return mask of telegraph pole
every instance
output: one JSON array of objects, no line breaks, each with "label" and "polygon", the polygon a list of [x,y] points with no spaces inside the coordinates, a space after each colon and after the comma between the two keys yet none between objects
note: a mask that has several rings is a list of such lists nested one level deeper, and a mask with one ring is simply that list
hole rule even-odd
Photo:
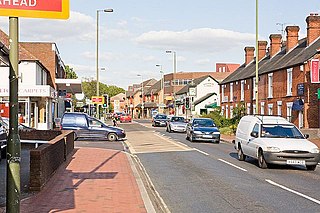
[{"label": "telegraph pole", "polygon": [[19,54],[18,41],[19,43],[18,34],[18,17],[9,17],[9,42],[10,47],[9,54],[10,71],[9,80],[10,91],[9,102],[10,109],[9,116],[9,134],[7,142],[7,176],[6,199],[6,211],[10,213],[16,212],[20,212],[20,173],[21,151],[21,147],[18,129],[18,78],[19,74],[18,70]]}]

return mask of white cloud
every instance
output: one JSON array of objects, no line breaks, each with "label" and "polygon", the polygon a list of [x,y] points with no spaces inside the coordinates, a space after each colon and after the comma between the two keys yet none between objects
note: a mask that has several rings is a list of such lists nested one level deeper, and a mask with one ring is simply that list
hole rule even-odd
[{"label": "white cloud", "polygon": [[210,59],[206,58],[207,59],[199,59],[194,62],[198,65],[206,65],[212,63]]},{"label": "white cloud", "polygon": [[152,31],[144,33],[134,40],[139,44],[150,48],[157,49],[172,49],[188,51],[209,52],[220,52],[228,50],[235,48],[242,48],[247,44],[253,42],[255,38],[254,34],[236,32],[228,30],[220,29],[202,28],[197,29],[187,30],[177,32],[171,31]]}]

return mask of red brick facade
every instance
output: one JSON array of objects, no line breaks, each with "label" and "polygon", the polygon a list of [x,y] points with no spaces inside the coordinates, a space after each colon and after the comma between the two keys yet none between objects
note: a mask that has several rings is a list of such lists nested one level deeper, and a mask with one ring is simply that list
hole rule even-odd
[{"label": "red brick facade", "polygon": [[[290,120],[296,125],[302,128],[320,128],[319,117],[319,101],[317,98],[317,89],[320,88],[320,84],[311,84],[310,75],[311,59],[320,59],[320,17],[317,15],[313,15],[306,18],[307,23],[308,35],[305,39],[306,46],[302,49],[297,47],[303,43],[304,39],[298,40],[298,33],[300,28],[297,26],[288,26],[286,29],[287,35],[285,44],[283,42],[284,57],[296,48],[300,51],[308,51],[309,45],[319,45],[319,47],[315,47],[315,52],[311,54],[309,58],[303,58],[304,62],[298,62],[294,65],[289,66],[278,64],[276,65],[283,68],[263,72],[259,69],[258,98],[258,114],[273,115],[280,115]],[[224,87],[224,94],[221,94],[221,102],[222,111],[226,117],[230,118],[232,114],[229,109],[241,103],[245,104],[247,110],[247,114],[254,114],[254,107],[257,101],[253,98],[254,84],[254,74],[249,77],[241,78],[242,76],[231,78],[231,80],[221,82],[221,87]],[[273,58],[277,56],[281,50],[281,35],[275,34],[270,36],[270,47],[267,55],[263,54],[267,43],[263,41],[259,41],[259,63],[263,60],[267,61],[278,60]],[[251,66],[255,66],[253,56],[254,48],[250,47],[245,47],[245,62],[244,67]],[[303,102],[303,110],[292,110],[292,105],[296,104],[298,99]],[[291,83],[292,87],[291,93],[287,89],[290,84],[288,81],[288,75],[290,78],[290,70],[292,70],[292,79]],[[241,81],[244,81],[244,99],[241,101]],[[299,95],[298,92],[298,84],[304,86],[304,93]],[[233,98],[230,99],[230,88],[233,84]],[[288,64],[295,64],[287,59]],[[272,90],[272,95],[269,95],[269,90]],[[272,84],[268,83],[272,80]],[[224,99],[227,95],[228,99]],[[271,62],[275,64],[278,62]],[[237,69],[234,74],[238,71]]]}]

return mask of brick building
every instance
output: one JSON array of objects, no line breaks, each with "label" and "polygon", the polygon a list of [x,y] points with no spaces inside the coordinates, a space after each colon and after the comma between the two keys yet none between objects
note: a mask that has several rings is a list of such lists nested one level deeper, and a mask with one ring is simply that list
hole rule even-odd
[{"label": "brick building", "polygon": [[[286,26],[286,39],[279,34],[271,34],[269,37],[271,46],[267,47],[267,41],[258,41],[258,57],[254,56],[255,47],[245,47],[245,62],[241,66],[220,83],[221,99],[221,107],[222,113],[228,118],[232,117],[234,107],[244,104],[248,115],[256,113],[270,115],[278,115],[286,118],[301,128],[319,128],[319,101],[317,98],[317,90],[320,86],[320,83],[311,83],[310,72],[312,68],[311,63],[312,60],[319,60],[320,56],[320,16],[317,14],[312,14],[306,18],[307,28],[307,37],[299,39],[298,35],[300,28],[297,26]],[[256,105],[255,81],[256,65],[256,58],[258,59],[258,108]]]}]

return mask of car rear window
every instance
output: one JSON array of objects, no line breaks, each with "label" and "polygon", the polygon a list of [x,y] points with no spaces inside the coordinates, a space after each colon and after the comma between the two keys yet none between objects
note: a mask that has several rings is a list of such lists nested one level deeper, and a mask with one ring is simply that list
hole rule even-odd
[{"label": "car rear window", "polygon": [[65,114],[62,120],[62,125],[64,125],[71,126],[69,125],[76,126],[87,126],[87,122],[85,118],[85,116],[81,115],[77,115],[69,114],[71,115]]}]

